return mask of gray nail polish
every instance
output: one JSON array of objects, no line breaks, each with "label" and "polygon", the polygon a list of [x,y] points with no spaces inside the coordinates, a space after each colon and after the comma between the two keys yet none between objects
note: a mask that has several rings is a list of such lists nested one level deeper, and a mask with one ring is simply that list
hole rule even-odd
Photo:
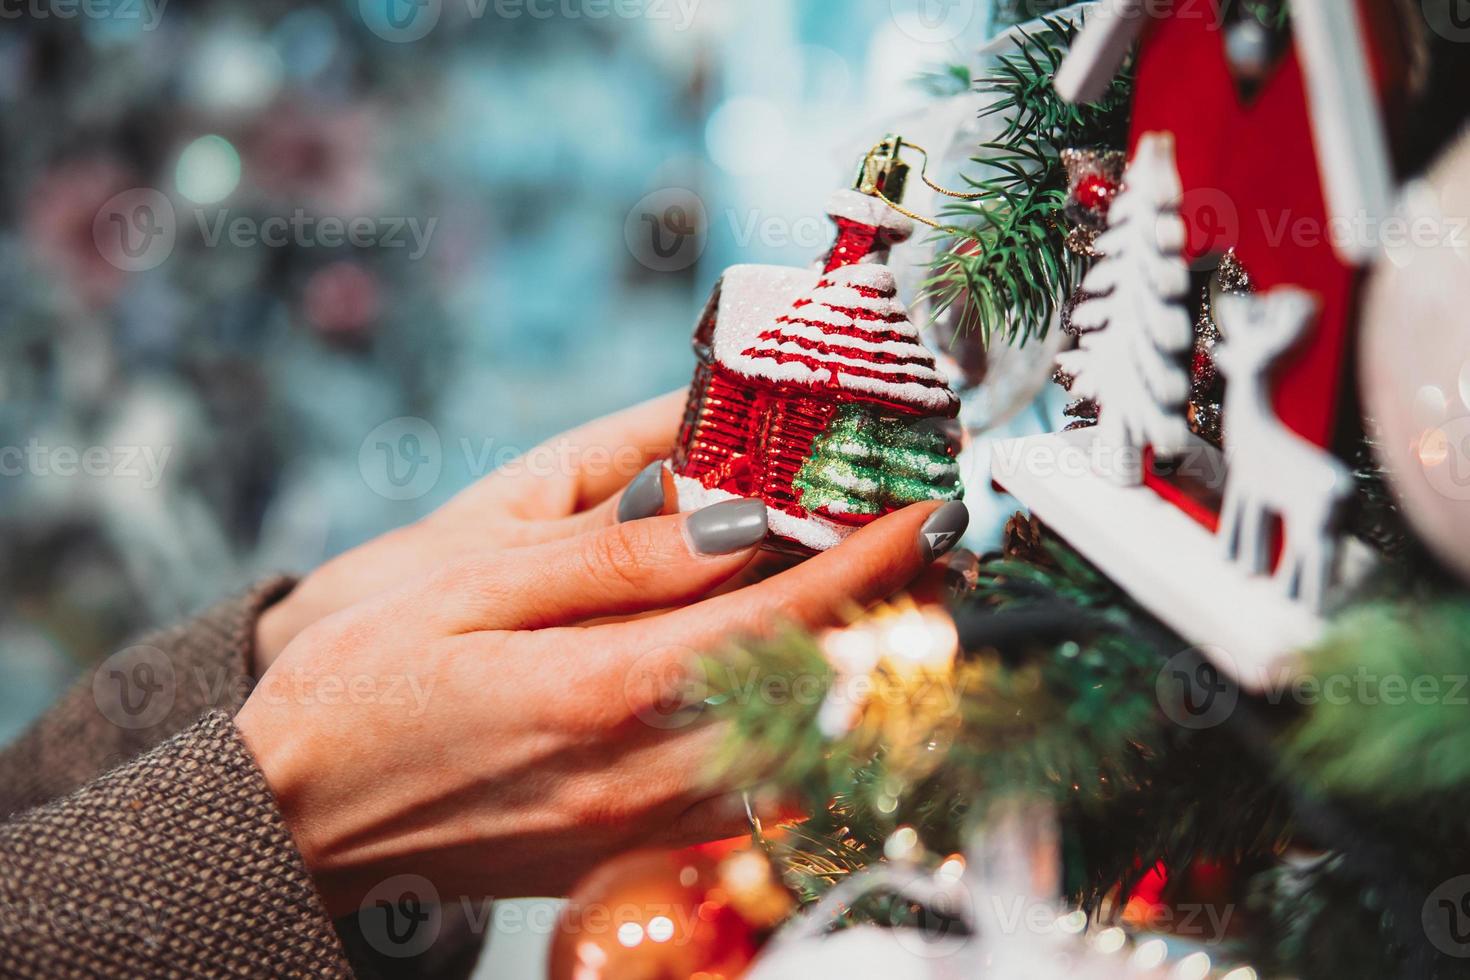
[{"label": "gray nail polish", "polygon": [[968,526],[970,518],[966,507],[962,501],[950,501],[940,508],[924,523],[919,532],[920,545],[926,561],[931,562],[951,551],[957,544]]},{"label": "gray nail polish", "polygon": [[645,467],[629,485],[620,500],[617,509],[617,521],[621,523],[648,518],[660,513],[664,504],[664,492],[662,480],[662,462],[654,462]]},{"label": "gray nail polish", "polygon": [[767,511],[763,501],[754,499],[737,499],[714,504],[690,515],[684,523],[685,535],[692,549],[701,555],[723,555],[739,551],[759,543],[767,534]]}]

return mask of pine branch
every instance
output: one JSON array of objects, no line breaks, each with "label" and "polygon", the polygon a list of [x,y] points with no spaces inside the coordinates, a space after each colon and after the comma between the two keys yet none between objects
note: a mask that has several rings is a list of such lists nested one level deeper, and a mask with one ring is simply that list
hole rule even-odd
[{"label": "pine branch", "polygon": [[1044,337],[1056,312],[1075,289],[1084,269],[1080,259],[1066,249],[1061,213],[1067,199],[1067,182],[1059,151],[1070,146],[1121,146],[1125,143],[1132,71],[1129,65],[1115,80],[1107,95],[1094,105],[1075,106],[1061,100],[1051,83],[1078,29],[1064,21],[1047,18],[1045,31],[1024,35],[1016,53],[1003,57],[977,87],[993,100],[983,115],[999,115],[1006,123],[997,140],[980,145],[971,163],[985,177],[963,177],[970,190],[983,194],[979,199],[952,204],[941,213],[953,238],[937,260],[924,288],[941,313],[957,302],[966,304],[957,331],[980,330],[987,345],[997,332],[1009,343],[1023,343],[1034,337]]},{"label": "pine branch", "polygon": [[1470,725],[1466,724],[1466,704],[1470,702],[1470,652],[1465,638],[1470,632],[1470,604],[1462,596],[1434,601],[1370,603],[1344,616],[1312,658],[1314,679],[1320,690],[1339,694],[1314,698],[1304,722],[1291,733],[1284,759],[1294,776],[1330,793],[1400,805],[1426,803],[1452,793],[1470,795]]},{"label": "pine branch", "polygon": [[970,88],[972,81],[969,68],[962,64],[950,64],[938,69],[921,73],[914,81],[915,85],[927,94],[937,98],[952,97],[963,93]]},{"label": "pine branch", "polygon": [[1297,866],[1284,864],[1253,879],[1248,903],[1267,927],[1257,930],[1253,942],[1253,961],[1271,976],[1291,976],[1309,980],[1362,976],[1386,978],[1394,976],[1396,964],[1406,951],[1392,942],[1393,925],[1392,912],[1381,907],[1375,894],[1364,889],[1361,882],[1343,874],[1341,857],[1326,855]]},{"label": "pine branch", "polygon": [[[821,733],[817,718],[835,675],[816,639],[798,634],[738,648],[708,667],[715,714],[733,723],[722,762],[724,777],[766,780],[776,793],[798,797],[814,816],[775,850],[801,892],[811,896],[882,854],[882,842],[899,825],[913,826],[936,854],[961,849],[991,804],[1018,794],[1052,800],[1063,809],[1087,857],[1074,897],[1096,906],[1109,891],[1161,860],[1180,867],[1201,854],[1224,856],[1267,852],[1281,839],[1286,821],[1272,782],[1222,731],[1188,731],[1163,717],[1154,691],[1157,674],[1168,653],[1183,647],[1149,632],[1158,629],[1109,582],[1069,548],[1051,539],[1040,562],[1001,560],[986,565],[982,586],[955,614],[967,650],[951,681],[957,714],[928,731],[903,730],[902,742],[928,747],[916,755],[893,742],[891,726],[861,724],[848,733]],[[801,689],[806,697],[767,696]]]}]

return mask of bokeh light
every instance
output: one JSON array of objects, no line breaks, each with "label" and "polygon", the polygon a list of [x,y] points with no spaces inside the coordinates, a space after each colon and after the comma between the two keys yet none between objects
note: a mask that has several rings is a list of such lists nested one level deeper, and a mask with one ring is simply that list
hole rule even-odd
[{"label": "bokeh light", "polygon": [[235,190],[241,178],[241,160],[238,152],[228,140],[216,135],[207,135],[198,138],[186,146],[180,155],[175,170],[176,187],[180,195],[196,204],[207,205],[221,202]]}]

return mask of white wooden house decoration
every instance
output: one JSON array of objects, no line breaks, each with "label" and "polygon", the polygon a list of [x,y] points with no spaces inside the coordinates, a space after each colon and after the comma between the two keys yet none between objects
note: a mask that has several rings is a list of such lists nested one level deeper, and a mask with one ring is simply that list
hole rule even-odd
[{"label": "white wooden house decoration", "polygon": [[[1291,0],[1293,37],[1304,69],[1314,134],[1331,215],[1343,221],[1378,221],[1389,215],[1396,193],[1384,123],[1369,84],[1368,57],[1356,6],[1352,0]],[[1099,99],[1148,23],[1153,4],[1148,0],[1103,0],[1092,10],[1054,81],[1057,91],[1069,102],[1084,103]],[[1372,261],[1379,252],[1370,241],[1346,236],[1333,240],[1344,260],[1360,264]]]},{"label": "white wooden house decoration", "polygon": [[[1105,294],[1078,307],[1084,339],[1059,363],[1100,406],[1099,427],[1003,442],[992,449],[992,479],[1150,611],[1249,690],[1261,692],[1291,681],[1301,669],[1301,653],[1323,636],[1326,612],[1372,561],[1365,546],[1341,540],[1335,521],[1351,486],[1348,472],[1329,452],[1332,399],[1346,367],[1342,334],[1352,329],[1355,312],[1345,303],[1353,271],[1377,255],[1372,240],[1341,235],[1322,247],[1328,263],[1349,269],[1318,277],[1324,296],[1292,279],[1292,246],[1267,257],[1277,264],[1257,295],[1222,301],[1220,367],[1227,378],[1225,453],[1191,435],[1181,436],[1183,395],[1168,355],[1180,351],[1180,322],[1188,326],[1175,243],[1180,174],[1168,167],[1171,132],[1146,129],[1152,120],[1135,112],[1134,153],[1086,290]],[[1394,194],[1389,149],[1359,13],[1380,0],[1291,0],[1295,63],[1310,128],[1309,150],[1297,152],[1288,165],[1301,167],[1313,156],[1326,217],[1372,221],[1388,214]],[[1180,25],[1153,35],[1147,0],[1103,0],[1091,11],[1054,83],[1073,102],[1099,96],[1138,39],[1179,38]],[[1099,470],[1099,451],[1143,446],[1159,458],[1172,457],[1174,479],[1203,489],[1216,500],[1218,527],[1168,500],[1152,476],[1149,486]],[[1154,242],[1126,230],[1151,207],[1157,216]],[[1294,356],[1297,339],[1314,343],[1310,358]],[[1177,121],[1180,103],[1161,100]],[[1197,166],[1203,142],[1191,147]]]}]

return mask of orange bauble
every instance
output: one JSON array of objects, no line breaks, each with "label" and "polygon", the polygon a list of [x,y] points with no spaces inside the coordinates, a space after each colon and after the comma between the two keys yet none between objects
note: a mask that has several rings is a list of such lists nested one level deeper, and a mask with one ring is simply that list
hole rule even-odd
[{"label": "orange bauble", "polygon": [[719,862],[696,850],[634,852],[599,867],[578,885],[557,924],[551,951],[549,977],[554,980],[733,980],[743,974],[757,950],[757,929],[737,910]]}]

